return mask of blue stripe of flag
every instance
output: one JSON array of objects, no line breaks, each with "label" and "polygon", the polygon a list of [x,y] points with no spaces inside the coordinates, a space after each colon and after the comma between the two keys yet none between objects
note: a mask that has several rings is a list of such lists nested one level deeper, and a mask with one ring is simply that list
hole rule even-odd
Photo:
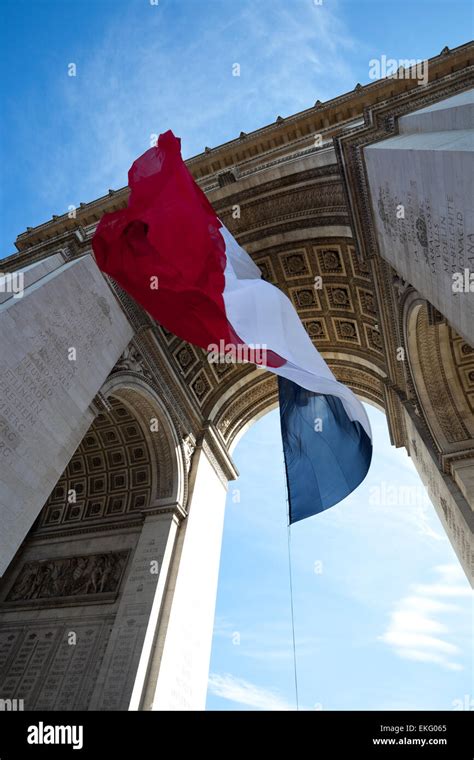
[{"label": "blue stripe of flag", "polygon": [[350,420],[339,397],[318,394],[304,389],[286,378],[278,377],[279,391],[280,418],[289,500],[289,518],[290,524],[318,513],[340,502],[360,484],[368,472],[372,454],[372,442],[360,423]]}]

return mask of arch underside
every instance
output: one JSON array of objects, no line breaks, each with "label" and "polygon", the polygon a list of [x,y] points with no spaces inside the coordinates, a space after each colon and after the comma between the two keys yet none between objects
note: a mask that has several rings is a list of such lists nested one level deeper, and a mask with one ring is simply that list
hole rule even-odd
[{"label": "arch underside", "polygon": [[[383,339],[377,316],[376,292],[372,267],[358,256],[351,233],[343,187],[333,148],[327,147],[322,150],[314,150],[285,166],[285,170],[276,172],[272,166],[207,193],[221,220],[244,246],[260,269],[264,279],[282,290],[290,299],[311,339],[338,379],[349,386],[360,398],[384,409],[383,381],[386,376]],[[277,383],[275,377],[246,365],[209,363],[205,352],[181,341],[160,327],[156,328],[168,356],[189,390],[204,419],[214,422],[227,447],[251,421],[277,403]]]},{"label": "arch underside", "polygon": [[[289,158],[277,170],[270,165],[224,185],[205,189],[221,220],[247,250],[260,269],[263,278],[283,291],[293,304],[312,341],[338,379],[350,388],[360,399],[387,411],[399,430],[394,438],[399,446],[403,441],[403,417],[392,387],[403,386],[402,365],[390,358],[402,339],[395,328],[396,298],[390,296],[390,267],[359,256],[352,235],[343,185],[333,147],[327,146],[321,150],[308,150],[303,157]],[[144,509],[175,500],[186,508],[183,441],[190,437],[192,447],[205,426],[211,423],[228,453],[248,426],[278,403],[277,378],[248,364],[210,363],[205,351],[179,339],[152,320],[125,294],[116,292],[136,332],[133,343],[102,389],[104,396],[115,398],[134,416],[143,434],[149,459],[146,492],[137,496],[133,491],[137,476],[130,469],[117,478],[107,475],[107,482],[113,485],[108,500],[95,507],[97,516],[127,514],[134,499]],[[443,421],[445,405],[435,391],[419,405],[431,420],[434,441],[441,439],[437,427],[444,427],[448,436],[456,435],[451,416]],[[431,333],[423,338],[424,327],[418,318],[416,352],[412,352],[423,359],[425,369],[413,368],[419,376],[418,393],[422,393],[421,377],[430,376],[436,381],[436,368],[427,358]],[[150,437],[149,422],[160,399],[173,416],[156,435]],[[120,375],[125,366],[132,377],[141,372],[144,385],[152,395],[158,389],[153,403]],[[81,509],[64,507],[60,525],[67,513],[69,521],[90,519],[91,505],[86,504]],[[112,495],[116,483],[133,487],[125,502]],[[70,470],[86,459],[86,452],[79,452],[67,469],[66,491],[72,483]],[[458,451],[469,437],[464,435],[465,423],[459,423],[464,432],[453,447]],[[471,378],[462,365],[459,382]],[[443,444],[437,448],[444,455],[454,452]],[[389,381],[394,365],[401,378]],[[463,407],[455,413],[466,420],[467,410]],[[438,350],[445,355],[452,350],[444,345]],[[386,291],[381,289],[382,275],[387,279]],[[51,503],[42,514],[52,514]]]},{"label": "arch underside", "polygon": [[[282,290],[293,304],[312,341],[338,379],[352,389],[356,395],[381,409],[385,408],[384,380],[386,375],[383,339],[377,316],[377,299],[372,266],[358,256],[348,223],[347,208],[334,150],[311,151],[302,159],[289,163],[285,172],[275,173],[272,168],[257,172],[243,182],[236,182],[208,192],[210,199],[223,222],[247,249],[266,280]],[[118,402],[135,418],[149,462],[146,482],[140,495],[129,493],[128,501],[135,499],[141,510],[175,500],[185,506],[186,477],[183,473],[183,439],[190,434],[196,440],[202,423],[212,423],[228,452],[249,424],[277,404],[277,384],[275,376],[246,364],[210,363],[206,352],[181,340],[153,321],[123,293],[118,293],[128,317],[137,330],[135,339],[102,388],[102,396],[112,402],[112,412]],[[118,484],[133,491],[137,476],[130,468],[119,476],[106,474],[107,489],[112,491],[106,499],[97,498],[94,506],[83,504],[55,516],[61,525],[66,513],[71,521],[91,520],[115,513],[117,520],[131,509],[127,502],[112,494]],[[153,416],[163,417],[165,408],[171,411],[176,403],[175,392],[170,406],[166,397],[176,377],[193,409],[195,423],[179,423],[176,417],[168,419],[150,436],[149,423]],[[65,473],[64,489],[70,489],[73,468],[88,462],[85,450],[87,436]],[[41,519],[54,513],[49,503]],[[136,376],[141,372],[142,390],[137,385]],[[96,421],[99,427],[106,412],[102,411]],[[88,486],[92,496],[103,496]],[[109,454],[105,450],[101,454],[103,461]]]},{"label": "arch underside", "polygon": [[[246,374],[243,380],[237,381],[221,398],[213,418],[217,428],[228,448],[232,450],[236,441],[250,425],[268,411],[278,406],[278,386],[277,377],[270,373],[256,370]],[[356,357],[349,355],[345,357],[340,354],[337,360],[327,359],[329,365],[338,379],[353,390],[360,399],[384,410],[381,378],[377,373],[357,361]]]},{"label": "arch underside", "polygon": [[[370,267],[359,262],[351,238],[326,237],[299,240],[297,244],[281,244],[252,253],[252,257],[260,268],[264,278],[285,292],[295,307],[312,341],[338,379],[352,389],[360,398],[383,410],[385,406],[384,386],[385,370],[383,342],[376,315],[376,299]],[[205,352],[180,340],[162,328],[157,327],[168,355],[193,395],[204,418],[215,423],[227,446],[231,445],[234,439],[251,421],[277,403],[277,382],[274,376],[248,365],[225,363],[209,363]]]},{"label": "arch underside", "polygon": [[59,534],[65,531],[89,531],[106,523],[111,527],[142,519],[146,511],[166,504],[181,503],[183,496],[183,469],[180,453],[174,441],[172,428],[163,411],[151,394],[151,390],[121,372],[111,376],[104,387],[107,397],[102,396],[102,404],[92,424],[72,457],[38,517],[29,535],[33,538],[52,532]]},{"label": "arch underside", "polygon": [[445,322],[430,325],[428,305],[425,301],[416,300],[407,311],[407,334],[410,368],[419,407],[422,411],[439,452],[452,453],[474,445],[474,349]]},{"label": "arch underside", "polygon": [[405,305],[406,335],[410,373],[415,403],[415,411],[431,439],[433,449],[439,462],[440,470],[451,477],[468,505],[465,509],[468,525],[471,521],[474,504],[474,349],[444,320],[432,323],[427,302],[418,298],[415,291],[408,298]]}]

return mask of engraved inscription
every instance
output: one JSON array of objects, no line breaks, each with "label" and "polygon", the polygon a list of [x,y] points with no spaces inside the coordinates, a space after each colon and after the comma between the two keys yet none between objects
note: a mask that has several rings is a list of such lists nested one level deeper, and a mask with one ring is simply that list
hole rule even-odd
[{"label": "engraved inscription", "polygon": [[[104,316],[111,324],[110,309],[105,298],[92,290],[93,299],[78,296],[77,301],[69,306],[69,320],[65,320],[63,312],[57,307],[52,307],[48,314],[48,326],[42,329],[39,318],[29,333],[30,350],[15,366],[0,368],[0,385],[2,392],[0,403],[0,462],[13,464],[15,455],[39,420],[45,406],[60,393],[68,392],[77,379],[78,368],[75,362],[68,361],[68,348],[73,345],[80,354],[83,368],[92,369],[98,347],[97,338],[97,324],[103,324]],[[111,343],[111,338],[103,333],[104,347]]]},{"label": "engraved inscription", "polygon": [[[32,629],[31,624],[0,630],[0,651],[3,656],[0,662],[0,681],[4,698],[22,698],[25,703],[25,709],[58,710],[87,709],[111,631],[111,617],[79,623],[74,619],[60,625],[48,623]],[[68,635],[72,631],[77,635],[74,646],[69,643]]]},{"label": "engraved inscription", "polygon": [[[408,195],[398,197],[392,193],[388,184],[378,188],[378,214],[388,240],[392,244],[400,244],[409,256],[411,252],[416,262],[423,260],[429,268],[432,274],[437,275],[444,271],[451,273],[463,270],[465,266],[474,267],[474,250],[470,242],[474,236],[465,232],[465,223],[463,211],[455,205],[454,197],[446,194],[444,207],[436,211],[432,206],[430,198],[422,196],[416,182],[411,180]],[[401,217],[397,215],[397,208],[405,207],[405,214]]]}]

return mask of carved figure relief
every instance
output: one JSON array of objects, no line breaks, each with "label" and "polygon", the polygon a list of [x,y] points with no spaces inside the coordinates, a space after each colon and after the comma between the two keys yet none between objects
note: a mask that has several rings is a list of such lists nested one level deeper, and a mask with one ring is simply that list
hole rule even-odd
[{"label": "carved figure relief", "polygon": [[98,594],[106,592],[116,592],[119,587],[129,552],[125,551],[105,553],[27,562],[23,567],[15,583],[6,598],[6,602],[29,601],[34,600]]}]

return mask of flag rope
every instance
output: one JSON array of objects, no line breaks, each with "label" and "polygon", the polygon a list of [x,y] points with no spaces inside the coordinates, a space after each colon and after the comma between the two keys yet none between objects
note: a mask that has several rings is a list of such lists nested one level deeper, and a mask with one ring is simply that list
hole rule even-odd
[{"label": "flag rope", "polygon": [[291,614],[292,632],[293,654],[294,676],[295,690],[296,710],[299,711],[298,679],[297,672],[296,644],[295,637],[294,607],[293,600],[292,564],[291,561],[291,525],[288,523],[287,530],[288,560],[289,574],[290,598]]}]

